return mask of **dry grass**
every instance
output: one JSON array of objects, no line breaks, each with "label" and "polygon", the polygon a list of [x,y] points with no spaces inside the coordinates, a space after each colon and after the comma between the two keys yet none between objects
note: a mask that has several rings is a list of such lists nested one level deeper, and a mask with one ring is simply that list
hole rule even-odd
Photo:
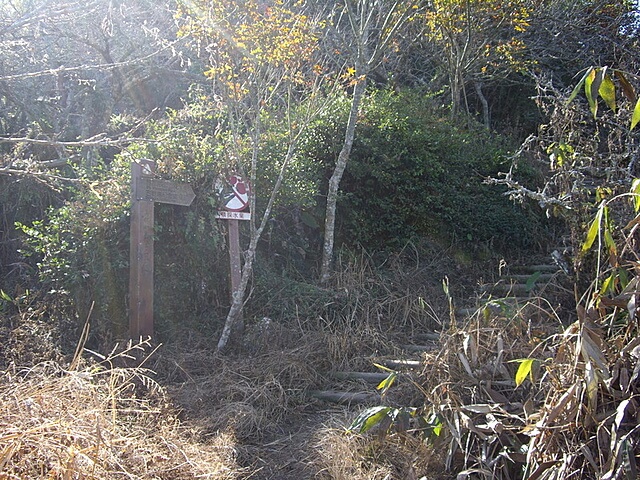
[{"label": "dry grass", "polygon": [[[404,264],[383,278],[364,258],[341,270],[336,279],[338,290],[346,292],[316,318],[294,325],[269,321],[251,325],[237,355],[218,356],[206,338],[194,335],[152,354],[141,366],[137,354],[146,345],[134,346],[92,364],[78,359],[65,369],[54,363],[44,363],[25,371],[6,371],[0,379],[0,478],[222,478],[313,478],[341,480],[474,479],[513,479],[634,478],[640,441],[640,343],[635,310],[591,302],[579,309],[577,322],[563,326],[562,314],[541,298],[519,306],[496,301],[443,332],[440,347],[423,355],[423,369],[419,374],[402,376],[417,383],[400,382],[383,398],[388,405],[418,407],[417,415],[437,414],[443,426],[441,435],[424,439],[414,424],[403,433],[346,434],[346,426],[355,418],[353,410],[328,408],[309,399],[305,391],[327,384],[322,372],[371,366],[374,355],[394,354],[398,342],[447,320],[444,297],[441,284],[426,284],[412,294],[402,286],[423,267]],[[534,359],[535,367],[519,387],[514,381],[521,359]],[[625,295],[638,296],[636,280]]]},{"label": "dry grass", "polygon": [[347,415],[336,415],[331,423],[318,432],[315,443],[316,463],[320,469],[316,478],[336,480],[388,480],[392,479],[415,480],[419,478],[435,479],[440,478],[433,469],[437,456],[427,444],[412,436],[396,436],[381,438],[377,436],[349,434],[343,426],[351,421]]},{"label": "dry grass", "polygon": [[236,356],[223,356],[212,352],[204,346],[193,348],[183,353],[163,352],[162,357],[165,372],[173,363],[175,370],[174,377],[167,389],[173,400],[182,407],[186,415],[196,420],[204,432],[231,431],[238,440],[254,442],[275,431],[307,406],[309,401],[304,391],[322,381],[318,371],[328,369],[325,352],[317,337],[309,335],[299,340],[298,346],[290,346],[285,349],[274,349],[255,356],[240,354]]},{"label": "dry grass", "polygon": [[[440,462],[437,470],[450,477],[482,479],[636,479],[640,446],[640,342],[637,323],[625,311],[591,307],[578,309],[579,320],[565,328],[552,309],[542,310],[542,299],[533,304],[500,313],[492,308],[481,309],[461,326],[452,326],[443,336],[440,350],[425,354],[421,388],[424,396],[424,407],[420,414],[437,413],[443,427],[441,436],[411,446],[417,450],[424,449],[429,442],[435,442],[429,452],[417,458]],[[348,438],[329,432],[322,443],[328,478],[409,478],[407,471],[433,478],[422,471],[412,458],[395,449],[405,437],[385,430],[385,442],[373,435],[354,435]],[[519,370],[523,359],[533,359],[532,370]],[[394,461],[402,457],[411,468],[400,469]],[[518,371],[526,373],[516,381]],[[375,448],[376,455],[368,454]]]},{"label": "dry grass", "polygon": [[0,479],[73,479],[77,478],[114,479],[183,479],[204,478],[227,479],[237,478],[240,471],[236,463],[233,436],[223,433],[203,441],[200,432],[181,423],[174,408],[168,403],[163,391],[151,378],[151,372],[142,367],[117,367],[113,364],[123,359],[130,359],[148,345],[129,345],[123,352],[114,352],[99,363],[88,363],[78,358],[66,369],[55,363],[43,363],[23,371],[5,371],[0,378]]},{"label": "dry grass", "polygon": [[[437,414],[443,427],[440,435],[424,439],[416,428],[411,435],[394,433],[391,421],[364,434],[345,434],[345,427],[355,418],[353,414],[335,426],[325,428],[317,441],[318,464],[322,467],[322,478],[343,479],[469,478],[478,479],[638,479],[637,463],[640,457],[640,344],[636,303],[625,304],[624,308],[616,307],[613,300],[597,302],[598,295],[584,308],[578,307],[578,320],[564,326],[557,312],[541,297],[523,305],[496,308],[496,304],[478,310],[473,316],[443,332],[439,350],[423,354],[424,367],[419,380],[424,406],[416,411],[418,415]],[[640,294],[637,281],[633,280],[622,295],[626,302]],[[524,358],[533,361],[531,370],[520,369]]]}]

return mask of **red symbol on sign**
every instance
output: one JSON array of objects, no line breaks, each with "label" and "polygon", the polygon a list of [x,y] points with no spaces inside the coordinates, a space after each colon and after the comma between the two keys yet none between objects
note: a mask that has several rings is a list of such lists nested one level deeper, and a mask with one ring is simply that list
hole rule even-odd
[{"label": "red symbol on sign", "polygon": [[228,180],[231,187],[231,191],[225,195],[225,203],[224,208],[229,211],[238,212],[244,210],[248,207],[249,197],[249,184],[237,175],[232,175]]}]

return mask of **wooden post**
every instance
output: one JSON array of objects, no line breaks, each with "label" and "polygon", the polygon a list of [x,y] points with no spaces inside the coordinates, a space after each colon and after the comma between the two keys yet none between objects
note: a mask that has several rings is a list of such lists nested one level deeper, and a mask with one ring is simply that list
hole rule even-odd
[{"label": "wooden post", "polygon": [[[239,290],[241,279],[242,271],[240,250],[239,229],[239,221],[236,219],[230,219],[228,225],[228,237],[229,243],[230,265],[231,289],[231,300],[233,304],[235,294],[239,294]],[[240,331],[242,331],[244,327],[242,312],[240,312],[235,328]]]},{"label": "wooden post", "polygon": [[238,220],[229,220],[229,230],[228,234],[229,238],[230,260],[231,284],[232,296],[238,291],[240,283],[242,270],[241,269],[240,247],[239,234],[239,224]]},{"label": "wooden post", "polygon": [[130,293],[129,310],[130,338],[135,339],[154,335],[153,320],[153,294],[154,254],[153,230],[154,218],[154,201],[140,196],[140,183],[154,175],[155,169],[155,162],[144,159],[131,163],[132,200],[130,234]]}]

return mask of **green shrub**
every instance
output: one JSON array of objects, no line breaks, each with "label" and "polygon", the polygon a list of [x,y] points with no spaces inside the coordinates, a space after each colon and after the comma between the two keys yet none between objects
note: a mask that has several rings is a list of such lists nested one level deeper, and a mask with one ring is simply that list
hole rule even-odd
[{"label": "green shrub", "polygon": [[[486,244],[496,248],[525,247],[534,243],[540,228],[540,218],[503,196],[504,190],[484,184],[485,179],[507,169],[508,146],[504,140],[482,128],[474,129],[458,127],[432,113],[428,99],[415,92],[377,92],[367,98],[357,131],[351,158],[342,181],[338,217],[341,240],[347,244],[359,244],[369,249],[397,248],[416,236],[434,239],[445,243],[456,242],[469,245]],[[341,129],[330,123],[319,130],[320,144],[309,151],[314,155],[320,154],[323,163],[331,165],[337,152],[327,148],[333,145],[328,139]]]}]

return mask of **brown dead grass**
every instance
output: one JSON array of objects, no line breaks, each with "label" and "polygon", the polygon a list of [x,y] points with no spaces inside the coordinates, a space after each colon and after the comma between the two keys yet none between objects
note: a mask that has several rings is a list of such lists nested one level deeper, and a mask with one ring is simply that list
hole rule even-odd
[{"label": "brown dead grass", "polygon": [[[332,479],[363,478],[403,479],[408,478],[509,479],[530,478],[550,480],[571,479],[636,479],[640,449],[640,344],[637,321],[630,321],[625,311],[602,308],[578,308],[578,321],[564,327],[554,310],[540,298],[525,305],[500,309],[493,306],[478,309],[474,316],[442,333],[440,349],[425,354],[420,388],[425,400],[420,415],[435,412],[442,423],[442,434],[424,441],[418,436],[408,437],[389,430],[371,429],[372,435],[343,434],[348,421],[342,423],[342,429],[327,428],[318,443],[323,474]],[[515,380],[523,359],[532,359],[534,366],[518,386]],[[636,280],[632,284],[633,296],[638,294]]]},{"label": "brown dead grass", "polygon": [[66,369],[55,363],[42,363],[27,370],[5,371],[0,378],[0,479],[71,479],[75,478],[116,479],[181,479],[204,478],[227,479],[237,478],[240,472],[235,457],[235,438],[223,432],[203,440],[200,432],[180,422],[176,411],[167,401],[164,391],[150,377],[151,372],[141,367],[114,367],[113,362],[149,346],[142,343],[111,355],[100,363],[90,363],[77,359]]},{"label": "brown dead grass", "polygon": [[261,355],[249,356],[244,353],[233,355],[220,355],[213,352],[205,345],[194,344],[186,351],[181,347],[182,353],[167,351],[161,353],[159,369],[167,371],[174,365],[174,376],[168,383],[167,391],[171,397],[183,410],[185,415],[197,423],[204,432],[231,431],[238,440],[245,442],[255,442],[277,430],[298,414],[306,409],[310,401],[306,395],[306,390],[323,381],[318,372],[328,368],[325,352],[320,341],[320,337],[309,335],[297,341],[297,345],[282,349],[265,350]]},{"label": "brown dead grass", "polygon": [[389,480],[393,479],[414,480],[421,478],[432,480],[442,478],[432,469],[437,463],[438,456],[431,447],[415,437],[407,435],[382,438],[374,435],[358,435],[347,433],[345,426],[352,420],[353,413],[346,411],[341,415],[335,415],[331,422],[317,433],[314,446],[315,460],[320,469],[317,475],[318,479],[345,480]]}]

